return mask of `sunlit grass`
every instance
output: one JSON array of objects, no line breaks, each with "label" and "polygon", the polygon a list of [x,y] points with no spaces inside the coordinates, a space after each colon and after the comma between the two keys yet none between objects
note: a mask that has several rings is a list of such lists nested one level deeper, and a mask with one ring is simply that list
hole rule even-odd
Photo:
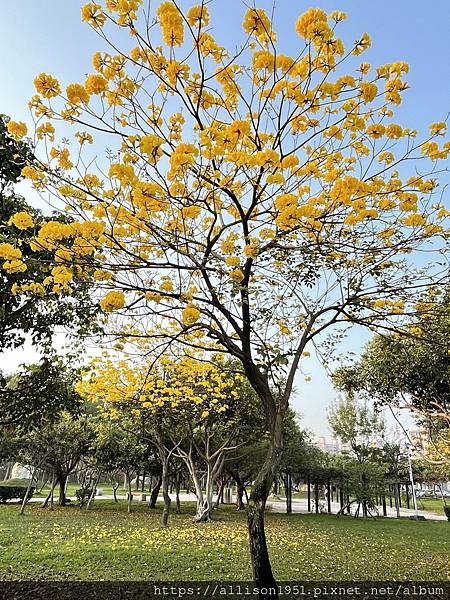
[{"label": "sunlit grass", "polygon": [[[20,517],[18,505],[0,506],[0,579],[61,579],[100,580],[251,579],[248,551],[245,515],[229,507],[218,509],[215,522],[205,524],[192,523],[193,505],[184,505],[182,514],[172,514],[169,529],[162,529],[159,524],[160,509],[151,510],[145,505],[136,505],[132,514],[127,514],[125,502],[98,501],[89,512],[74,506],[49,510],[30,505],[25,516]],[[267,533],[274,570],[279,580],[311,579],[378,579],[385,580],[450,579],[450,524],[446,522],[413,522],[409,520],[380,519],[376,521],[324,515],[295,515],[267,514]]]}]

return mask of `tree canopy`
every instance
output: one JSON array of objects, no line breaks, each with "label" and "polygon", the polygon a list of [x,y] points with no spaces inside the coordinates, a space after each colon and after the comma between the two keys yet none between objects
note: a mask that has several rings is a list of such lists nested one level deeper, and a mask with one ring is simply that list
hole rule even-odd
[{"label": "tree canopy", "polygon": [[[428,133],[420,134],[393,118],[407,85],[408,64],[400,61],[374,67],[358,58],[371,47],[370,35],[361,32],[346,48],[338,27],[346,14],[309,8],[294,24],[299,43],[293,56],[286,55],[264,9],[243,7],[242,32],[233,49],[220,45],[208,1],[185,10],[175,1],[162,2],[155,10],[150,2],[106,0],[105,5],[91,1],[82,8],[82,19],[100,34],[101,46],[92,59],[92,70],[83,82],[62,82],[43,71],[35,77],[36,94],[29,103],[36,121],[37,157],[21,170],[38,191],[51,194],[74,220],[67,223],[49,221],[40,226],[31,242],[34,251],[53,254],[59,270],[38,283],[51,294],[55,286],[69,296],[73,279],[94,278],[100,306],[105,313],[113,313],[112,332],[145,352],[163,352],[173,343],[224,352],[239,360],[248,379],[258,395],[270,435],[269,451],[253,486],[249,506],[249,527],[255,577],[259,584],[274,584],[264,535],[263,508],[282,454],[283,423],[297,372],[308,344],[321,342],[326,331],[356,323],[373,328],[397,329],[405,314],[412,313],[422,288],[445,279],[448,273],[439,260],[428,260],[431,251],[438,256],[447,247],[447,211],[439,200],[439,160],[448,157],[445,122],[431,123]],[[77,127],[70,140],[57,131],[60,120]],[[8,131],[19,140],[27,133],[23,124],[14,122]],[[123,29],[131,33],[132,49],[121,43]]]}]

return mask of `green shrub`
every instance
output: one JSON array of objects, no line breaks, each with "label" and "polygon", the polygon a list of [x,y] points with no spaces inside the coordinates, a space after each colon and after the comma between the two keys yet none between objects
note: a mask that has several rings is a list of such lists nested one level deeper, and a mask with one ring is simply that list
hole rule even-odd
[{"label": "green shrub", "polygon": [[[4,482],[1,482],[0,487],[0,503],[5,503],[9,500],[17,499],[22,501],[26,494],[28,485],[15,486],[11,485],[4,485]],[[28,498],[30,499],[34,494],[35,488],[31,486]]]},{"label": "green shrub", "polygon": [[77,500],[79,501],[81,508],[88,501],[92,493],[92,488],[88,488],[84,487],[79,489],[75,492]]}]

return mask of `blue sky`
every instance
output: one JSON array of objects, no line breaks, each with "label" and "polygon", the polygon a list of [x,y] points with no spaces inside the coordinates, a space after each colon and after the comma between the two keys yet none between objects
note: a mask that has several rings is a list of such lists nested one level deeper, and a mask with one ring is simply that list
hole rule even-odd
[{"label": "blue sky", "polygon": [[[366,30],[372,37],[372,48],[363,56],[363,60],[376,65],[399,60],[409,62],[411,70],[407,78],[410,88],[396,118],[400,124],[425,131],[429,123],[446,119],[449,110],[450,70],[449,42],[450,38],[450,2],[446,0],[319,0],[313,2],[277,0],[275,14],[275,27],[285,52],[294,52],[299,41],[293,28],[298,15],[311,6],[316,6],[328,11],[339,9],[348,13],[348,20],[340,25],[340,34],[349,45]],[[37,73],[44,71],[57,76],[63,84],[81,80],[92,70],[90,59],[94,51],[104,49],[101,40],[80,18],[80,9],[84,2],[77,0],[17,0],[10,2],[3,0],[0,24],[0,112],[8,114],[16,120],[30,121],[27,102],[34,92],[33,79]],[[303,423],[318,434],[326,434],[326,408],[335,395],[325,373],[316,360],[312,357],[306,367],[313,380],[306,384],[300,376],[296,382],[297,394],[294,405],[304,416]],[[210,6],[215,34],[224,45],[233,46],[234,36],[238,35],[245,7],[240,0],[214,0]],[[30,351],[24,350],[4,357],[4,362],[12,369],[20,362],[34,359]],[[368,338],[363,332],[354,332],[343,348],[357,352]],[[272,2],[263,0],[256,5],[271,10]],[[196,3],[180,1],[184,8]],[[127,35],[124,39],[129,44]]]}]

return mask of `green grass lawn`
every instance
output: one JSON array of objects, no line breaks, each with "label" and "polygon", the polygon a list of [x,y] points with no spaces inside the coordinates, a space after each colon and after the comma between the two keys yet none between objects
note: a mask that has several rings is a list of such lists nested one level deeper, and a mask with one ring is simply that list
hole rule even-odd
[{"label": "green grass lawn", "polygon": [[[0,579],[146,580],[213,580],[247,580],[251,578],[244,513],[239,513],[232,507],[218,509],[214,523],[194,524],[191,519],[194,505],[184,505],[181,515],[172,514],[169,529],[159,527],[160,509],[150,510],[146,505],[136,504],[132,515],[127,514],[125,502],[102,501],[96,503],[89,512],[74,506],[50,510],[31,505],[21,518],[18,505],[0,505]],[[450,524],[446,522],[413,522],[409,520],[380,519],[376,521],[324,515],[295,515],[267,514],[267,532],[270,551],[275,573],[279,580],[313,579],[450,580]]]}]

